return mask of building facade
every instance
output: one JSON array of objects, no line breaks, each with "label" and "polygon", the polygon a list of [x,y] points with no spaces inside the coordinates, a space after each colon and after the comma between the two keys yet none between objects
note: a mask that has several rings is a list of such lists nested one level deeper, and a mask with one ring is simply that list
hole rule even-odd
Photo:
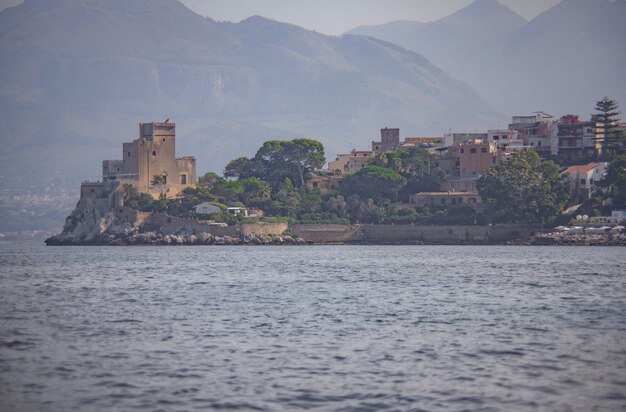
[{"label": "building facade", "polygon": [[591,155],[601,151],[601,138],[598,133],[595,121],[580,121],[579,116],[575,115],[566,115],[561,118],[558,127],[558,154],[584,155],[583,154]]},{"label": "building facade", "polygon": [[558,141],[557,137],[558,131],[558,122],[554,121],[553,116],[542,112],[535,112],[534,114],[526,116],[513,116],[512,122],[508,127],[509,131],[518,131],[518,138],[522,140],[524,146],[529,146],[534,150],[545,156],[558,154]]},{"label": "building facade", "polygon": [[479,178],[483,171],[497,163],[501,156],[501,152],[498,151],[496,143],[479,140],[474,140],[458,144],[448,147],[448,157],[455,159],[454,169],[450,173],[451,178]]},{"label": "building facade", "polygon": [[574,182],[574,189],[577,195],[578,200],[585,200],[590,198],[592,193],[598,188],[597,183],[605,177],[608,169],[608,162],[593,162],[586,165],[571,166],[562,173],[566,175]]},{"label": "building facade", "polygon": [[361,169],[371,160],[374,155],[373,151],[355,150],[354,149],[348,154],[341,154],[337,155],[336,160],[328,163],[328,169],[332,171],[337,170],[343,174],[352,174],[357,172]]},{"label": "building facade", "polygon": [[481,202],[479,194],[474,192],[420,192],[410,196],[409,199],[410,203],[420,207],[438,208],[452,206],[464,205],[472,207],[476,210],[479,206]]},{"label": "building facade", "polygon": [[[176,158],[175,147],[175,123],[167,121],[161,123],[139,123],[139,138],[131,142],[123,143],[122,160],[104,160],[102,167],[103,182],[119,181],[121,183],[129,183],[135,185],[139,191],[149,193],[156,197],[162,193],[169,197],[174,197],[187,187],[196,187],[196,158],[191,156]],[[160,181],[155,185],[155,180]]]},{"label": "building facade", "polygon": [[384,129],[381,129],[381,141],[378,142],[372,141],[372,151],[376,156],[376,154],[398,150],[400,145],[400,140],[399,136],[400,132],[399,128],[389,128],[385,127]]}]

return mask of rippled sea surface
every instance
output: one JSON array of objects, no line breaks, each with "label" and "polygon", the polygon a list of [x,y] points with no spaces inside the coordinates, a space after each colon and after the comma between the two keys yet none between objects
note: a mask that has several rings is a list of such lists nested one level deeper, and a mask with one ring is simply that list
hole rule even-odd
[{"label": "rippled sea surface", "polygon": [[626,248],[378,246],[279,247],[46,247],[38,243],[0,243],[0,411],[135,410],[336,410],[345,411],[412,410],[557,411],[626,410]]}]

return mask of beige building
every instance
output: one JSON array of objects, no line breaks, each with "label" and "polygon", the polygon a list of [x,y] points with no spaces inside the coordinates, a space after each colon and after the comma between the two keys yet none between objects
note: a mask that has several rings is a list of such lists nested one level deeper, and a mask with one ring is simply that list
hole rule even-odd
[{"label": "beige building", "polygon": [[307,188],[312,189],[329,189],[340,186],[339,185],[344,176],[341,175],[313,175],[306,183]]},{"label": "beige building", "polygon": [[519,138],[517,130],[489,130],[487,134],[487,141],[491,142],[495,142],[498,150],[505,151],[519,151],[517,148],[525,146],[523,140]]},{"label": "beige building", "polygon": [[361,151],[353,149],[350,154],[341,154],[337,155],[336,160],[328,163],[328,170],[337,170],[344,174],[352,174],[357,172],[371,160],[374,155],[373,151]]},{"label": "beige building", "polygon": [[557,139],[558,129],[558,122],[554,121],[553,116],[543,112],[536,112],[531,115],[525,116],[513,116],[512,121],[507,128],[511,131],[517,131],[519,139],[523,140],[523,145],[532,147],[536,151],[542,154],[548,155],[550,154],[555,155],[559,153],[558,138]]},{"label": "beige building", "polygon": [[466,205],[476,209],[481,202],[478,193],[472,192],[453,192],[450,191],[446,192],[420,192],[410,196],[409,202],[420,207],[425,207],[436,208],[457,205]]},{"label": "beige building", "polygon": [[456,159],[454,169],[450,171],[451,178],[475,177],[479,177],[483,171],[497,163],[500,159],[501,153],[497,150],[497,146],[495,142],[488,142],[480,140],[476,140],[458,144],[448,147],[448,158]]},{"label": "beige building", "polygon": [[[187,187],[195,187],[196,181],[196,158],[191,156],[176,159],[175,148],[175,124],[168,121],[161,123],[139,123],[139,138],[129,143],[123,143],[122,160],[104,160],[102,168],[103,182],[119,181],[121,183],[130,183],[136,186],[139,191],[149,193],[156,197],[163,193],[169,197],[174,197]],[[156,175],[163,181],[159,184],[152,184]]]}]

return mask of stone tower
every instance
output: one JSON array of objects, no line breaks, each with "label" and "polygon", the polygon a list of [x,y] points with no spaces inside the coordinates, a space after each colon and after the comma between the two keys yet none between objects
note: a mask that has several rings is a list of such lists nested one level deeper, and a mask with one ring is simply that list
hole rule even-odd
[{"label": "stone tower", "polygon": [[399,134],[399,128],[389,128],[385,127],[384,129],[381,129],[381,151],[384,152],[394,151],[398,150],[400,141]]}]

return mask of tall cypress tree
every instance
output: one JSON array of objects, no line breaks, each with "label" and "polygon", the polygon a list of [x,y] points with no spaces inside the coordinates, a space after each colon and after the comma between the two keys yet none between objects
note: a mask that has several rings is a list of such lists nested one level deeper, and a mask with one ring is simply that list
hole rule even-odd
[{"label": "tall cypress tree", "polygon": [[617,116],[621,113],[617,110],[619,107],[618,102],[605,96],[604,98],[596,103],[595,109],[597,113],[592,115],[592,120],[597,123],[597,129],[601,129],[601,146],[604,153],[607,150],[616,149],[620,144],[621,136],[614,130],[619,122],[619,118]]}]

